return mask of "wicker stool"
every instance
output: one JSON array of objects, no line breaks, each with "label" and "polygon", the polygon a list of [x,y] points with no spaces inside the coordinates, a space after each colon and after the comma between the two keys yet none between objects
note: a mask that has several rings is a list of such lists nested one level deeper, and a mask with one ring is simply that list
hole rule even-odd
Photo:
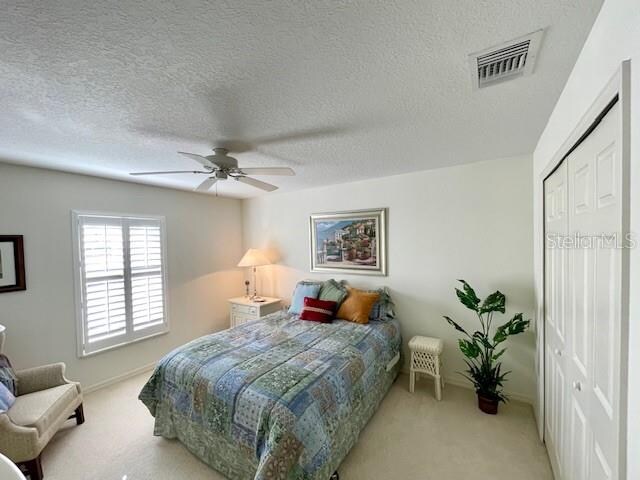
[{"label": "wicker stool", "polygon": [[410,379],[410,392],[414,393],[415,379],[417,373],[423,373],[428,374],[434,377],[436,399],[441,401],[441,390],[444,386],[444,381],[440,373],[442,364],[440,358],[443,348],[443,342],[441,339],[419,336],[414,336],[409,343],[409,348],[411,352]]}]

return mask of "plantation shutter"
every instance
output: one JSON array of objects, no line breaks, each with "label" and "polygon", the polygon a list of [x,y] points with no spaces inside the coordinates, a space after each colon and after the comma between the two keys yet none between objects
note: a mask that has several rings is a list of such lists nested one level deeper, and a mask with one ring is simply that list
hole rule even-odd
[{"label": "plantation shutter", "polygon": [[139,331],[164,323],[164,305],[162,265],[161,226],[157,223],[144,223],[138,222],[129,227],[129,240],[131,271],[132,321],[134,331]]},{"label": "plantation shutter", "polygon": [[79,354],[84,355],[166,331],[168,323],[166,317],[164,249],[164,222],[159,218],[127,217],[75,214],[79,284],[79,317],[81,333],[79,337]]}]

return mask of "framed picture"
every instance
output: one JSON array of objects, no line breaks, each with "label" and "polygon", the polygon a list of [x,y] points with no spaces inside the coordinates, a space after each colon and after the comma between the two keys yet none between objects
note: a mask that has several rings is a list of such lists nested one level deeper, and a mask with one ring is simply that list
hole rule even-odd
[{"label": "framed picture", "polygon": [[23,238],[23,235],[0,235],[0,293],[26,290]]},{"label": "framed picture", "polygon": [[355,274],[386,275],[387,270],[386,261],[386,209],[367,210],[311,214],[310,222],[311,272],[338,272]]}]

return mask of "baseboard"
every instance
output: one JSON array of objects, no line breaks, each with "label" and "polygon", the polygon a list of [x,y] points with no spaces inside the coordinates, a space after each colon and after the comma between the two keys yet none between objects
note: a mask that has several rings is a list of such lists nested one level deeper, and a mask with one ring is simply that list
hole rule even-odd
[{"label": "baseboard", "polygon": [[[448,384],[463,388],[470,390],[473,390],[471,383],[462,378],[458,375],[454,376],[444,376],[445,386]],[[528,404],[533,408],[534,404],[534,398],[524,394],[516,392],[506,391],[505,390],[505,394],[512,400]],[[402,368],[401,371],[403,373],[409,375],[410,371],[408,369]]]},{"label": "baseboard", "polygon": [[[504,393],[512,400],[528,404],[532,406],[534,405],[534,399],[527,395],[516,392],[506,391]],[[449,384],[463,388],[473,390],[472,385],[468,382],[461,378],[456,378],[456,376],[444,376],[445,384]]]},{"label": "baseboard", "polygon": [[89,386],[82,388],[83,393],[86,394],[96,391],[127,379],[151,370],[156,366],[157,362],[145,365],[124,373],[108,379]]}]

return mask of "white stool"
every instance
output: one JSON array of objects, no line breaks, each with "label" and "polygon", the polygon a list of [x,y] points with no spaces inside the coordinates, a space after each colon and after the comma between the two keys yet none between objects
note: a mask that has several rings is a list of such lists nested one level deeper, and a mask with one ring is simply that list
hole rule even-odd
[{"label": "white stool", "polygon": [[443,342],[441,339],[419,336],[415,336],[409,342],[409,348],[411,352],[410,379],[410,393],[414,392],[416,373],[423,373],[433,376],[435,385],[435,395],[437,400],[441,400],[441,390],[444,386],[444,381],[440,373],[442,364],[440,358],[443,348]]}]

